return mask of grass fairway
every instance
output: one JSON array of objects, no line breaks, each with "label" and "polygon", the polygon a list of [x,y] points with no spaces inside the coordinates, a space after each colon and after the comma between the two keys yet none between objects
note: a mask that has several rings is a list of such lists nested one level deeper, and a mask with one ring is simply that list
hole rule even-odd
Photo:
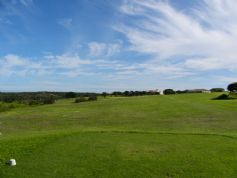
[{"label": "grass fairway", "polygon": [[[64,177],[88,177],[115,178],[119,177],[162,178],[179,178],[184,177],[191,178],[233,178],[237,177],[237,100],[225,100],[219,101],[210,99],[219,95],[215,94],[192,94],[161,96],[152,96],[121,98],[110,98],[100,99],[96,102],[91,102],[76,104],[71,100],[59,100],[56,104],[33,107],[17,108],[0,114],[0,156],[0,177],[6,178],[11,177],[17,178]],[[10,167],[4,163],[11,158],[15,158],[17,162],[17,167]]]}]

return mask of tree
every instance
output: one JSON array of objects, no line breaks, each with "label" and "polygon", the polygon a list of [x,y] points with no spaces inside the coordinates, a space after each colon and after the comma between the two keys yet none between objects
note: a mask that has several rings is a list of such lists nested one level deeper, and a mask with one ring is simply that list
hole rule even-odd
[{"label": "tree", "polygon": [[74,98],[78,95],[74,92],[67,92],[65,95],[66,98]]},{"label": "tree", "polygon": [[122,94],[123,93],[119,91],[116,91],[112,92],[112,95],[115,96],[121,96]]},{"label": "tree", "polygon": [[166,89],[162,92],[166,95],[175,94],[176,92],[172,89]]},{"label": "tree", "polygon": [[107,94],[106,92],[103,92],[102,95],[104,98],[108,95]]},{"label": "tree", "polygon": [[55,103],[55,98],[57,97],[53,94],[45,93],[39,93],[33,96],[29,99],[29,105],[44,104],[51,104]]},{"label": "tree", "polygon": [[226,90],[222,88],[213,88],[209,91],[214,92],[224,92]]},{"label": "tree", "polygon": [[228,91],[233,92],[237,92],[237,82],[233,83],[232,83],[228,85],[228,88],[227,86]]},{"label": "tree", "polygon": [[123,94],[125,96],[129,96],[130,92],[128,91],[124,91]]},{"label": "tree", "polygon": [[179,94],[183,94],[189,92],[186,90],[177,90],[176,93]]},{"label": "tree", "polygon": [[56,96],[52,94],[45,94],[43,98],[43,102],[42,100],[43,104],[54,104],[55,102],[55,100]]}]

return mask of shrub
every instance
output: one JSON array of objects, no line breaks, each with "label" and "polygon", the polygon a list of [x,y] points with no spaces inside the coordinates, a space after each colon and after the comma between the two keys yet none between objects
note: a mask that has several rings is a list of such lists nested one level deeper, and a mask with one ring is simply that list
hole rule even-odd
[{"label": "shrub", "polygon": [[97,100],[97,96],[95,95],[90,95],[88,99],[88,101],[96,101]]},{"label": "shrub", "polygon": [[29,100],[28,103],[30,106],[37,105],[41,104],[39,101],[35,100]]},{"label": "shrub", "polygon": [[75,103],[78,103],[87,101],[86,98],[81,96],[80,98],[76,98],[75,101]]}]

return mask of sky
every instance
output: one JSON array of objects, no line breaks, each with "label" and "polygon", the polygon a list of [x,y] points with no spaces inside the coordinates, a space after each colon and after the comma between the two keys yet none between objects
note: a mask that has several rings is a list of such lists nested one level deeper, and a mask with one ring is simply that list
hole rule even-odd
[{"label": "sky", "polygon": [[112,91],[162,89],[168,88],[179,89],[185,89],[221,87],[225,88],[230,83],[237,82],[237,0],[231,0],[113,0],[0,0],[0,91],[89,91],[93,92]]}]

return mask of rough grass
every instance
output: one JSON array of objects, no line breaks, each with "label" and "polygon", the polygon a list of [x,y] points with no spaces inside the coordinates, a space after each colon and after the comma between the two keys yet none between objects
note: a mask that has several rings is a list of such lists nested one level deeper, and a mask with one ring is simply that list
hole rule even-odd
[{"label": "rough grass", "polygon": [[0,112],[3,112],[8,111],[15,108],[25,107],[25,105],[24,104],[12,103],[6,103],[0,102]]},{"label": "rough grass", "polygon": [[[211,100],[220,94],[213,94],[191,94],[160,96],[151,96],[124,98],[107,98],[92,102],[75,104],[72,100],[60,100],[56,104],[33,107],[18,108],[0,114],[0,149],[0,177],[17,177],[21,178],[36,177],[118,177],[187,177],[209,177],[222,178],[235,177],[237,173],[237,111],[236,106],[237,100]],[[17,167],[10,167],[4,163],[10,158],[17,159]]]}]

